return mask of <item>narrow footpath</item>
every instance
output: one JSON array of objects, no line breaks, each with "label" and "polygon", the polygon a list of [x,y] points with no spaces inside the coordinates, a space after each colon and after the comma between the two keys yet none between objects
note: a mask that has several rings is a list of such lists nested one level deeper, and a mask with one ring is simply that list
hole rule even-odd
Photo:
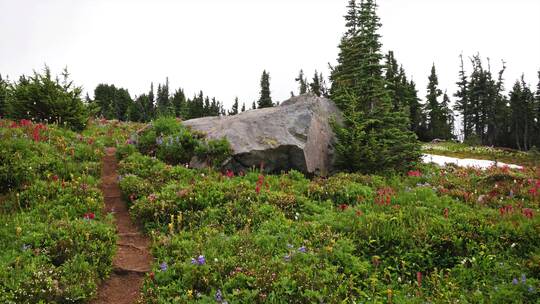
[{"label": "narrow footpath", "polygon": [[115,303],[113,304],[126,304],[136,303],[140,296],[140,290],[146,273],[150,271],[152,257],[149,251],[149,240],[138,228],[132,221],[129,215],[127,204],[122,200],[120,190],[118,184],[117,161],[115,155],[115,148],[107,148],[102,163],[102,171],[101,175],[102,181],[101,188],[104,196],[106,213],[113,213],[116,221],[116,228],[119,238],[117,242],[117,252],[113,260],[113,271],[108,279],[102,283],[98,290],[98,296],[90,303],[95,304]]}]

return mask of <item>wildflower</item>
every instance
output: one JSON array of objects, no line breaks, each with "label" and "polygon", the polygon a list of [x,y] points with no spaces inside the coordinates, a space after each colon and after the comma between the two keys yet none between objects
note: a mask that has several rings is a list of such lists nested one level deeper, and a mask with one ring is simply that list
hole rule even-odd
[{"label": "wildflower", "polygon": [[129,197],[130,201],[133,201],[131,202],[135,201],[136,198],[134,194],[130,194]]},{"label": "wildflower", "polygon": [[308,252],[307,251],[306,247],[305,246],[301,246],[303,247],[298,248],[298,251],[304,253]]},{"label": "wildflower", "polygon": [[167,271],[168,267],[167,263],[165,262],[164,262],[160,264],[160,268],[162,272]]},{"label": "wildflower", "polygon": [[215,300],[219,303],[221,303],[223,301],[222,294],[221,290],[219,288],[216,292],[215,296]]},{"label": "wildflower", "polygon": [[234,172],[230,170],[227,170],[225,175],[229,178],[235,177],[234,176]]},{"label": "wildflower", "polygon": [[191,260],[191,264],[196,265],[204,265],[206,262],[205,257],[202,255],[200,255],[196,258],[192,258]]},{"label": "wildflower", "polygon": [[363,215],[363,212],[361,210],[357,210],[355,214],[357,214],[355,215],[359,217]]},{"label": "wildflower", "polygon": [[154,272],[150,272],[149,274],[149,278],[153,281],[155,280],[155,273]]},{"label": "wildflower", "polygon": [[532,286],[528,286],[528,292],[530,293],[534,292],[534,288]]},{"label": "wildflower", "polygon": [[287,248],[292,249],[294,246],[290,244],[287,244]]},{"label": "wildflower", "polygon": [[340,210],[343,211],[347,209],[348,209],[348,205],[346,204],[340,204],[339,207]]},{"label": "wildflower", "polygon": [[522,212],[525,217],[531,219],[533,218],[534,214],[532,209],[528,208],[523,208]]},{"label": "wildflower", "polygon": [[163,143],[163,138],[160,136],[156,138],[156,144],[158,145],[162,145]]},{"label": "wildflower", "polygon": [[24,251],[25,251],[31,248],[31,245],[24,244],[21,246],[21,250]]},{"label": "wildflower", "polygon": [[93,213],[85,213],[83,217],[86,220],[93,220],[95,218],[95,214]]},{"label": "wildflower", "polygon": [[421,272],[417,272],[417,281],[418,287],[420,287],[421,289],[422,285],[422,274]]},{"label": "wildflower", "polygon": [[287,262],[289,262],[291,260],[291,256],[287,254],[287,255],[284,256],[284,260]]},{"label": "wildflower", "polygon": [[421,177],[422,175],[422,174],[419,170],[415,170],[413,171],[409,171],[408,174],[409,177]]},{"label": "wildflower", "polygon": [[516,278],[515,277],[512,281],[513,286],[514,285],[517,285],[518,283],[518,279]]},{"label": "wildflower", "polygon": [[447,219],[449,214],[449,209],[447,208],[445,208],[443,212],[445,218]]},{"label": "wildflower", "polygon": [[57,182],[59,178],[58,175],[53,175],[52,178],[52,180],[56,182],[56,180]]},{"label": "wildflower", "polygon": [[156,199],[156,195],[154,194],[150,194],[148,197],[148,199],[150,202],[154,202]]},{"label": "wildflower", "polygon": [[521,276],[521,283],[524,284],[526,283],[526,276],[527,275],[523,274]]}]

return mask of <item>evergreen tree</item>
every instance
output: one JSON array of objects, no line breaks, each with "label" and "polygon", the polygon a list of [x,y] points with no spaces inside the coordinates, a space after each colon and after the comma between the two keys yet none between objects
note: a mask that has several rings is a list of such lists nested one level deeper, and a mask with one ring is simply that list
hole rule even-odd
[{"label": "evergreen tree", "polygon": [[308,87],[307,80],[304,76],[304,73],[302,69],[301,69],[297,78],[295,78],[295,82],[296,80],[299,84],[299,94],[301,95],[307,93]]},{"label": "evergreen tree", "polygon": [[469,103],[468,92],[468,80],[464,68],[463,56],[464,55],[460,54],[460,62],[459,81],[456,83],[458,87],[458,91],[454,95],[457,99],[454,108],[457,111],[461,114],[463,131],[462,130],[463,139],[468,140],[472,133],[472,116]]},{"label": "evergreen tree", "polygon": [[255,101],[252,103],[252,105],[251,109],[254,110],[252,109],[257,109],[257,107]]},{"label": "evergreen tree", "polygon": [[260,97],[258,101],[258,108],[272,107],[273,103],[270,94],[270,75],[264,70],[262,74],[260,84],[261,86]]},{"label": "evergreen tree", "polygon": [[183,89],[179,88],[174,93],[171,99],[171,105],[173,109],[174,114],[176,117],[180,117],[183,119],[185,118],[187,111],[186,98]]},{"label": "evergreen tree", "polygon": [[309,85],[310,87],[310,91],[317,96],[319,96],[319,97],[323,94],[322,81],[321,77],[319,77],[319,75],[315,69],[314,75],[312,81]]},{"label": "evergreen tree", "polygon": [[437,139],[452,139],[451,127],[449,121],[450,109],[449,111],[448,105],[449,101],[446,95],[446,104],[438,102],[438,98],[444,93],[438,88],[438,78],[436,74],[436,69],[434,64],[433,64],[429,78],[428,77],[429,82],[427,88],[426,102],[427,130],[428,140]]},{"label": "evergreen tree", "polygon": [[242,105],[241,112],[245,112],[246,110],[245,103],[242,103]]},{"label": "evergreen tree", "polygon": [[5,115],[5,106],[7,99],[8,92],[8,88],[9,84],[7,80],[2,78],[1,73],[0,75],[0,118],[3,118]]},{"label": "evergreen tree", "polygon": [[145,108],[148,104],[149,103],[147,94],[143,94],[137,97],[136,97],[134,101],[130,106],[128,110],[128,118],[130,121],[139,122],[145,122],[149,121],[148,117],[146,117]]},{"label": "evergreen tree", "polygon": [[[424,140],[427,128],[425,127],[426,125],[425,116],[423,112],[423,108],[418,97],[418,93],[415,82],[411,80],[410,82],[407,82],[407,87],[405,99],[407,103],[409,111],[409,117],[410,127],[409,129],[415,133],[419,139]],[[403,81],[407,81],[405,78]]]},{"label": "evergreen tree", "polygon": [[167,116],[174,115],[174,109],[171,102],[170,103],[169,88],[169,83],[168,78],[167,76],[165,84],[161,85],[162,84],[158,84],[157,96],[156,105],[156,111],[158,116]]},{"label": "evergreen tree", "polygon": [[369,172],[390,169],[404,169],[420,158],[420,146],[414,134],[408,130],[409,124],[407,116],[402,111],[392,111],[392,105],[382,72],[383,68],[381,64],[382,57],[378,31],[380,26],[379,19],[376,13],[376,3],[372,0],[362,1],[359,7],[351,0],[348,7],[349,11],[345,18],[347,30],[339,46],[340,50],[337,66],[332,69],[331,80],[332,80],[331,97],[343,111],[344,121],[344,126],[335,125],[334,128],[338,141],[336,148],[338,156],[338,165],[345,169],[356,171]]},{"label": "evergreen tree", "polygon": [[144,113],[143,118],[144,116],[144,121],[149,121],[155,118],[155,102],[154,91],[153,82],[151,82],[151,87],[144,104]]},{"label": "evergreen tree", "polygon": [[231,111],[229,111],[228,115],[234,115],[238,114],[239,102],[238,97],[235,97],[235,100],[232,106]]},{"label": "evergreen tree", "polygon": [[60,77],[53,78],[49,68],[45,66],[42,75],[35,71],[33,76],[21,76],[18,82],[13,83],[8,96],[5,107],[6,117],[17,119],[30,119],[45,122],[54,122],[71,128],[75,130],[82,130],[86,125],[88,118],[88,112],[81,98],[82,89],[73,85],[73,83],[69,78],[69,73],[65,68]]}]

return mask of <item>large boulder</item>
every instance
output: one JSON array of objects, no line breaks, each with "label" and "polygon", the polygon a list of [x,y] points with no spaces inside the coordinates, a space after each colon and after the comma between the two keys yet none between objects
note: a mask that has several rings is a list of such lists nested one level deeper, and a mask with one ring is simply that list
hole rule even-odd
[{"label": "large boulder", "polygon": [[330,119],[341,121],[341,113],[331,100],[311,94],[305,94],[290,99],[275,107],[247,111],[233,116],[207,117],[185,121],[184,124],[195,130],[201,131],[206,134],[208,138],[215,139],[225,137],[231,144],[233,155],[223,166],[236,171],[245,170],[253,167],[258,168],[262,164],[267,172],[276,172],[295,169],[308,174],[325,175],[333,171],[335,137],[330,125]]}]

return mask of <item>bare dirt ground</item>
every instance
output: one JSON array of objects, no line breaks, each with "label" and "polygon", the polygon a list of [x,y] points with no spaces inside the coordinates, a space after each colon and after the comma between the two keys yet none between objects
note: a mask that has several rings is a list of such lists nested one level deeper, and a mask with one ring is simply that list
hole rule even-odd
[{"label": "bare dirt ground", "polygon": [[138,228],[132,221],[129,215],[127,204],[122,200],[120,190],[118,184],[117,161],[115,157],[115,148],[107,148],[105,157],[102,162],[102,182],[101,187],[104,196],[106,213],[113,213],[116,221],[116,227],[119,238],[117,244],[117,252],[113,261],[113,271],[109,279],[103,282],[99,288],[97,297],[90,303],[97,304],[111,303],[120,304],[136,303],[140,296],[140,292],[145,274],[150,271],[152,257],[149,251],[149,240]]}]

